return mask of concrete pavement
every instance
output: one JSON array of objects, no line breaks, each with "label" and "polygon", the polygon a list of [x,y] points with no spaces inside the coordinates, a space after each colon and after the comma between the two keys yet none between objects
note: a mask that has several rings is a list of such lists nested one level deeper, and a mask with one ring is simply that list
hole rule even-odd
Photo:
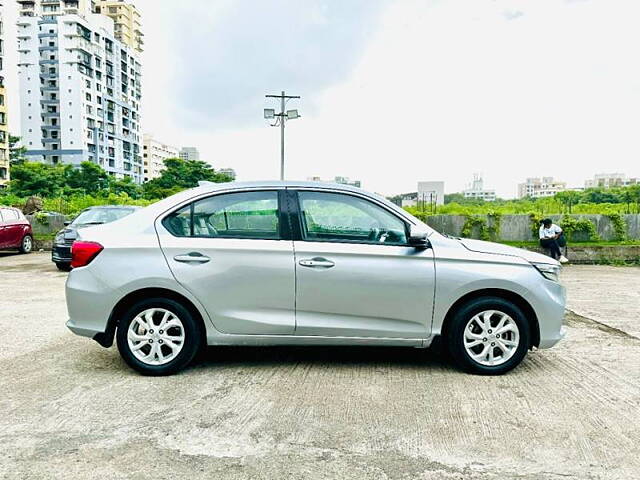
[{"label": "concrete pavement", "polygon": [[[478,377],[458,372],[436,352],[391,348],[211,348],[201,362],[180,375],[164,378],[141,377],[127,368],[114,348],[106,350],[91,340],[75,337],[65,329],[64,283],[66,275],[57,271],[46,255],[0,255],[0,447],[0,479],[116,479],[246,479],[417,479],[564,479],[637,478],[640,461],[640,342],[636,337],[639,269],[568,267],[562,277],[570,290],[569,307],[598,321],[576,315],[568,316],[568,338],[551,350],[533,352],[518,369],[502,377]],[[627,293],[620,297],[621,284]]]}]

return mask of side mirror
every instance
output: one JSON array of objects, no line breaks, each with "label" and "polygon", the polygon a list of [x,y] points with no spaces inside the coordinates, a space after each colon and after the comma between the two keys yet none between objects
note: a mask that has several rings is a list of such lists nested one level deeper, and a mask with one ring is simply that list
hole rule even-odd
[{"label": "side mirror", "polygon": [[408,244],[411,246],[424,249],[429,247],[430,243],[428,239],[428,232],[421,227],[414,225],[410,225]]},{"label": "side mirror", "polygon": [[63,225],[65,226],[69,226],[71,223],[71,221],[64,221]]}]

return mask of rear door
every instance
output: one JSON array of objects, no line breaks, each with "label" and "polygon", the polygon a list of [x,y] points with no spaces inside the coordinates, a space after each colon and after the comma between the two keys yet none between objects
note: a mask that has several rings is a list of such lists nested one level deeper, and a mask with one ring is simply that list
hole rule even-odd
[{"label": "rear door", "polygon": [[296,263],[296,335],[395,338],[425,338],[430,334],[435,282],[434,256],[431,249],[418,249],[407,245],[407,223],[399,216],[367,198],[352,193],[305,190],[299,190],[292,200],[294,212],[293,217],[299,219],[294,225],[299,226],[294,244]]},{"label": "rear door", "polygon": [[4,243],[2,248],[15,248],[20,246],[22,239],[23,225],[16,210],[9,208],[4,208],[2,211],[3,222],[2,235]]},{"label": "rear door", "polygon": [[183,206],[167,216],[156,224],[161,247],[171,270],[179,283],[193,294],[205,307],[218,331],[230,334],[293,334],[295,329],[295,272],[292,242],[288,222],[279,207],[281,192],[277,190],[250,190],[215,194]]}]

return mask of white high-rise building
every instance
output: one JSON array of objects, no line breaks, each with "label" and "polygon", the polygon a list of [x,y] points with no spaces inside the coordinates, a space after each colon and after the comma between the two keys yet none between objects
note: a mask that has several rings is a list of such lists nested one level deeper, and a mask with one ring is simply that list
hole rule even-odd
[{"label": "white high-rise building", "polygon": [[598,187],[602,188],[623,187],[633,185],[640,183],[640,178],[629,178],[625,173],[602,173],[594,175],[593,179],[589,179],[585,181],[585,188],[594,188]]},{"label": "white high-rise building", "polygon": [[567,190],[566,183],[558,180],[553,177],[530,177],[523,183],[518,184],[518,198],[523,198],[527,197],[534,198],[541,198],[554,196],[556,193]]},{"label": "white high-rise building", "polygon": [[144,182],[148,181],[158,177],[165,168],[164,161],[171,158],[179,158],[179,148],[165,144],[157,140],[150,134],[144,134],[143,141]]},{"label": "white high-rise building", "polygon": [[200,159],[200,155],[198,149],[194,147],[182,147],[179,154],[181,159],[189,161],[199,161]]},{"label": "white high-rise building", "polygon": [[137,51],[115,39],[113,20],[107,16],[93,13],[93,2],[89,0],[18,0],[22,7],[17,26],[19,61],[18,66],[22,124],[22,143],[27,149],[27,158],[52,164],[61,163],[77,165],[84,161],[91,161],[98,164],[116,178],[131,177],[137,184],[143,181],[142,139],[140,134],[141,64]]},{"label": "white high-rise building", "polygon": [[495,190],[485,189],[482,175],[476,172],[473,177],[472,183],[463,192],[464,198],[488,201],[496,201],[496,194]]}]

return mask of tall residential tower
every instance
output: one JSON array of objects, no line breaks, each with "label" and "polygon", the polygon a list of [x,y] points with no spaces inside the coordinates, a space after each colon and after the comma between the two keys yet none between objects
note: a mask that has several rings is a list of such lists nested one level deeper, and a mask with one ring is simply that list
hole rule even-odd
[{"label": "tall residential tower", "polygon": [[116,39],[127,45],[140,53],[143,51],[143,34],[141,28],[140,14],[132,3],[124,0],[96,0],[94,10],[97,13],[109,16],[114,22],[114,28]]},{"label": "tall residential tower", "polygon": [[77,165],[83,161],[91,161],[100,165],[111,175],[119,178],[130,177],[139,184],[143,179],[142,140],[140,132],[141,66],[138,51],[116,39],[113,20],[107,16],[93,13],[95,6],[92,0],[17,0],[21,7],[21,14],[17,23],[18,29],[19,73],[22,130],[22,143],[27,149],[27,157],[52,164],[61,163]]}]

